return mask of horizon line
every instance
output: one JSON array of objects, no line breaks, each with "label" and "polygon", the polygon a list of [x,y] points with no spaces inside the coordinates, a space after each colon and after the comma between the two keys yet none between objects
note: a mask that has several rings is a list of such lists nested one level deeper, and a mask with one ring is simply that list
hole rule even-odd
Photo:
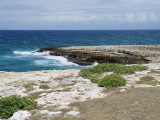
[{"label": "horizon line", "polygon": [[91,30],[81,29],[70,29],[72,30],[68,29],[69,30],[65,29],[64,30],[62,29],[3,29],[5,30],[1,29],[0,30],[1,31],[130,31],[135,30],[136,31],[141,30],[145,30],[143,31],[147,30],[145,31],[150,30],[160,30],[160,29],[105,29],[107,30],[103,29],[95,29]]}]

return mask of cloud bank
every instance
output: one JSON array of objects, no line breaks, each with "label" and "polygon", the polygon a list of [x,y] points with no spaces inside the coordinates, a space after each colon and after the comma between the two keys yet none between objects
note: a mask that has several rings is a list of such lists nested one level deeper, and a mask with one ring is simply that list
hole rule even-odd
[{"label": "cloud bank", "polygon": [[114,29],[160,29],[160,0],[79,0],[22,0],[13,0],[15,1],[7,0],[1,0],[0,9],[0,29],[58,29]]}]

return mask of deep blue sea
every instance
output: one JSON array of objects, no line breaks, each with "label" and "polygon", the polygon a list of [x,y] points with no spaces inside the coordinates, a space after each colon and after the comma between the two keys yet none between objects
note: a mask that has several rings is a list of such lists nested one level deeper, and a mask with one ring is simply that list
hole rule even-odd
[{"label": "deep blue sea", "polygon": [[64,58],[59,56],[49,56],[48,53],[44,53],[40,54],[39,53],[35,52],[35,50],[41,47],[54,46],[72,46],[95,45],[141,45],[145,44],[150,45],[155,45],[160,44],[160,30],[150,30],[146,31],[140,30],[141,31],[136,30],[132,31],[124,31],[118,30],[120,31],[0,31],[0,71],[14,71],[18,72],[27,71],[44,70],[61,69],[82,68],[82,66],[77,65],[73,63],[69,62]]}]

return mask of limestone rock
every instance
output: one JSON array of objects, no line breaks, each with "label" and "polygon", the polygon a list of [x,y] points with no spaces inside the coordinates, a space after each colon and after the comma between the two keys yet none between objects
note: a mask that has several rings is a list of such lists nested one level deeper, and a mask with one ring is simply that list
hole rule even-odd
[{"label": "limestone rock", "polygon": [[135,54],[131,51],[122,50],[116,49],[118,50],[100,50],[93,47],[89,47],[85,48],[81,47],[49,47],[45,48],[41,48],[37,51],[40,52],[44,52],[49,51],[49,54],[52,55],[58,56],[62,56],[66,58],[70,61],[77,64],[82,65],[91,65],[96,62],[99,63],[113,63],[130,64],[135,64],[148,63],[149,61],[142,55],[138,54],[138,56],[135,52]]},{"label": "limestone rock", "polygon": [[32,114],[28,111],[23,111],[21,110],[17,112],[13,114],[13,116],[8,120],[27,120],[31,115]]}]

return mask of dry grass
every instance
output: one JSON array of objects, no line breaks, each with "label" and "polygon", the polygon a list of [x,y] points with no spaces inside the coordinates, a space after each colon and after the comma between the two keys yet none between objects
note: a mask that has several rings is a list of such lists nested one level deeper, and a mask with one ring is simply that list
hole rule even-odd
[{"label": "dry grass", "polygon": [[60,80],[60,81],[65,79],[63,78],[65,77],[57,77],[53,79],[56,80]]},{"label": "dry grass", "polygon": [[156,87],[158,88],[148,88],[130,89],[123,93],[118,92],[109,96],[105,98],[100,99],[96,99],[88,101],[81,103],[77,103],[73,104],[73,106],[77,106],[80,109],[81,115],[79,118],[69,120],[159,120],[160,116],[159,111],[160,111],[160,107],[159,100],[160,96],[159,91],[160,93],[160,88]]},{"label": "dry grass", "polygon": [[159,87],[155,87],[153,88],[141,88],[135,89],[133,88],[122,93],[118,92],[115,93],[110,95],[105,98],[90,100],[88,101],[71,104],[72,107],[78,107],[80,111],[80,116],[76,117],[72,117],[61,115],[62,116],[52,117],[47,116],[49,115],[33,114],[31,120],[159,120],[160,116],[159,112],[160,110],[159,97],[160,99],[160,89]]},{"label": "dry grass", "polygon": [[32,91],[34,89],[33,86],[37,85],[33,82],[29,82],[29,83],[24,84],[24,86],[28,92]]},{"label": "dry grass", "polygon": [[40,89],[49,89],[50,88],[48,84],[46,83],[41,83],[39,86]]},{"label": "dry grass", "polygon": [[138,84],[143,84],[155,86],[159,84],[160,83],[156,80],[155,79],[154,77],[150,76],[145,76],[143,77],[140,78],[140,81],[137,81]]}]

